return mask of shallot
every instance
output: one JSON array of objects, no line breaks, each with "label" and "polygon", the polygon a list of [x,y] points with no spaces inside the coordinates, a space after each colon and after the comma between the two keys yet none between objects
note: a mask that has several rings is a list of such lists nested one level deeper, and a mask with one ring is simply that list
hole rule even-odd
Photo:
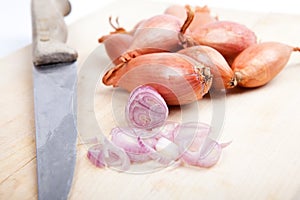
[{"label": "shallot", "polygon": [[187,17],[183,23],[178,17],[166,14],[161,15],[157,15],[145,20],[140,24],[134,32],[134,38],[132,43],[127,52],[120,57],[120,61],[127,62],[133,58],[145,54],[161,52],[173,52],[177,51],[183,47],[183,42],[185,39],[184,34],[189,32],[188,28],[193,20],[194,14],[191,10],[190,6],[186,6]]},{"label": "shallot", "polygon": [[[116,127],[111,130],[111,142],[104,138],[104,144],[98,144],[90,148],[87,155],[90,161],[95,165],[102,168],[106,166],[115,168],[122,171],[128,171],[131,164],[137,163],[141,164],[150,161],[156,161],[164,166],[168,166],[176,161],[183,162],[187,164],[202,167],[210,167],[216,164],[220,157],[222,148],[229,144],[220,144],[209,138],[210,126],[199,122],[181,123],[167,121],[166,115],[167,109],[166,104],[160,105],[165,100],[160,97],[156,90],[149,86],[142,85],[131,92],[126,110],[134,101],[143,104],[149,104],[142,109],[147,113],[153,112],[152,106],[158,105],[159,109],[164,117],[160,119],[160,123],[150,126],[151,130],[147,124],[137,122],[138,128],[136,125],[127,127]],[[136,123],[130,117],[129,123]],[[135,111],[128,109],[127,114]]]},{"label": "shallot", "polygon": [[208,137],[210,130],[209,125],[202,123],[197,123],[193,122],[180,124],[173,122],[168,122],[162,127],[148,132],[148,134],[155,133],[152,137],[140,137],[139,134],[143,131],[140,129],[132,129],[128,127],[119,128],[115,128],[111,131],[112,139],[112,143],[125,151],[131,162],[138,163],[146,162],[151,160],[155,160],[160,163],[166,165],[170,164],[173,161],[181,160],[190,165],[202,167],[210,167],[216,164],[220,157],[222,149],[226,147],[230,143],[220,144]]},{"label": "shallot", "polygon": [[121,55],[127,51],[133,40],[133,36],[129,35],[131,34],[116,33],[118,34],[113,34],[108,37],[103,41],[99,41],[103,43],[104,43],[106,52],[109,57],[114,63],[115,64],[120,64],[121,62],[119,58],[120,56]]},{"label": "shallot", "polygon": [[89,148],[87,156],[92,163],[96,166],[101,168],[106,166],[110,167],[114,167],[120,170],[128,170],[130,166],[130,161],[128,156],[123,149],[120,148],[116,146],[106,139],[105,139],[103,143],[104,144],[97,144]]},{"label": "shallot", "polygon": [[[148,144],[153,149],[156,143],[157,142],[155,138],[143,139],[144,143],[142,144],[141,144],[140,139],[140,137],[136,135],[138,134],[132,129],[127,127],[121,128],[117,127],[117,128],[112,129],[111,133],[112,139],[112,143],[121,148],[126,152],[132,162],[143,162],[151,160],[150,153],[151,155],[151,151],[147,148],[143,144]],[[138,131],[142,131],[140,130],[135,130]]]},{"label": "shallot", "polygon": [[98,43],[104,43],[106,52],[109,57],[114,63],[115,64],[119,64],[120,62],[119,57],[124,53],[125,53],[131,44],[133,40],[133,36],[123,28],[119,26],[119,22],[117,17],[116,20],[116,24],[115,26],[112,22],[112,17],[110,17],[109,20],[110,25],[114,28],[114,31],[109,34],[110,35],[105,35],[98,39]]},{"label": "shallot", "polygon": [[300,48],[295,48],[285,44],[276,42],[262,42],[264,43],[255,44],[245,49],[242,53],[237,56],[232,65],[232,69],[233,69],[238,81],[238,85],[244,87],[256,87],[264,85],[274,78],[286,65],[293,51],[300,51]]},{"label": "shallot", "polygon": [[227,63],[225,59],[219,52],[212,48],[207,46],[202,45],[199,45],[187,48],[186,48],[179,51],[177,52],[186,55],[194,59],[205,66],[210,68],[211,72],[212,72],[213,78],[212,87],[216,89],[222,89],[226,88],[226,89],[235,87],[237,84],[237,82],[234,74],[233,71]]},{"label": "shallot", "polygon": [[176,51],[181,48],[180,42],[178,38],[178,33],[180,32],[182,24],[178,18],[170,15],[157,15],[146,20],[139,25],[134,34],[132,43],[128,49],[127,52],[122,55],[120,59],[124,62],[126,62],[133,58],[137,57],[137,56],[149,53],[158,52],[163,52]]},{"label": "shallot", "polygon": [[105,85],[109,85],[118,86],[130,91],[141,85],[148,85],[154,88],[164,99],[168,105],[181,105],[190,103],[200,99],[207,93],[211,86],[212,80],[212,76],[208,67],[204,67],[203,65],[191,58],[182,54],[176,53],[152,53],[139,56],[131,60],[122,67],[116,67],[111,69],[103,76],[102,80]]},{"label": "shallot", "polygon": [[108,37],[109,39],[111,35],[118,34],[130,34],[122,27],[120,27],[118,19],[118,16],[116,19],[116,24],[115,26],[112,22],[112,18],[110,15],[109,19],[109,23],[114,30],[115,31],[110,32],[110,34],[109,35],[105,35],[99,38],[98,41],[100,43],[101,43],[108,39]]},{"label": "shallot", "polygon": [[215,22],[209,23],[196,29],[190,33],[193,40],[196,44],[199,44],[209,46],[215,49],[221,53],[225,58],[231,59],[237,56],[238,54],[251,45],[257,43],[257,39],[255,33],[244,25],[235,22],[225,21],[217,21]]},{"label": "shallot", "polygon": [[163,125],[166,120],[168,116],[168,108],[165,101],[157,91],[153,88],[149,86],[139,86],[131,92],[125,111],[125,115],[129,124],[137,128],[142,128],[148,130],[158,127]]},{"label": "shallot", "polygon": [[183,123],[178,127],[178,131],[175,136],[174,141],[179,146],[182,153],[182,160],[188,164],[191,165],[208,168],[216,164],[220,157],[222,149],[229,145],[231,143],[226,143],[220,144],[214,140],[208,137],[211,130],[209,125],[203,123],[199,123],[191,122],[189,123]]}]

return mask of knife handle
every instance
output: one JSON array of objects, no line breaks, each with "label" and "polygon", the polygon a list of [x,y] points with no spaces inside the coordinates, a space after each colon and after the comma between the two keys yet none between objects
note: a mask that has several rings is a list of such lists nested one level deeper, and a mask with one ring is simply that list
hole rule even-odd
[{"label": "knife handle", "polygon": [[61,63],[72,62],[76,60],[78,55],[76,51],[65,44],[67,37],[67,27],[64,20],[64,16],[68,15],[71,10],[71,6],[69,0],[32,0],[31,3],[32,27],[32,50],[33,62],[35,66],[37,66]]}]

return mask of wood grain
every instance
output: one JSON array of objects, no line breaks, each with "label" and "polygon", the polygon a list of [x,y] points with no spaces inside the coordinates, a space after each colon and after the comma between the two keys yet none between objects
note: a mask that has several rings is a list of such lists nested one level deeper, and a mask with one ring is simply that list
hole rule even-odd
[{"label": "wood grain", "polygon": [[[295,200],[300,197],[300,150],[299,145],[300,137],[299,133],[300,99],[299,89],[300,83],[300,56],[295,53],[286,67],[275,79],[265,86],[260,88],[243,90],[238,88],[227,93],[225,120],[220,141],[233,140],[232,144],[224,150],[221,159],[217,165],[210,169],[203,169],[188,167],[170,168],[153,173],[137,175],[121,173],[108,169],[97,169],[86,158],[87,148],[79,137],[77,149],[77,160],[72,189],[70,195],[70,199],[198,199],[239,199],[278,200],[282,199]],[[0,108],[0,199],[37,199],[36,171],[32,79],[31,47],[28,46],[0,60],[0,87],[1,91]],[[108,15],[119,16],[121,25],[131,28],[139,19],[162,13],[167,5],[148,2],[147,3],[134,1],[134,5],[122,3],[118,6],[112,5],[88,16],[69,26],[69,35],[68,44],[78,50],[79,56],[79,66],[82,66],[89,54],[98,46],[97,39],[112,30],[108,24]],[[223,19],[232,20],[244,23],[256,32],[261,41],[273,40],[293,45],[300,45],[300,25],[299,16],[270,13],[251,13],[215,8],[214,11]],[[108,105],[103,105],[103,100],[110,102],[109,89],[100,86],[95,95],[95,108],[97,119],[100,123],[106,122],[104,129],[107,135],[110,128],[114,126]],[[209,120],[206,116],[211,111],[202,106],[200,112],[204,120]],[[209,104],[209,99],[203,99],[203,105]],[[175,116],[177,111],[171,111]]]}]

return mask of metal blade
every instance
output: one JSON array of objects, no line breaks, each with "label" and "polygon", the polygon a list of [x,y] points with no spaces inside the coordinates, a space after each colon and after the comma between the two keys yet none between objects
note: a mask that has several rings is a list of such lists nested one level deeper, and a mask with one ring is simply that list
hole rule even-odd
[{"label": "metal blade", "polygon": [[67,199],[72,182],[76,158],[76,141],[77,137],[76,122],[76,116],[73,108],[76,108],[76,81],[77,77],[76,72],[76,63],[72,63],[45,69],[34,67],[33,71],[34,83],[34,101],[35,115],[36,137],[37,164],[38,184],[38,200],[50,200]]}]

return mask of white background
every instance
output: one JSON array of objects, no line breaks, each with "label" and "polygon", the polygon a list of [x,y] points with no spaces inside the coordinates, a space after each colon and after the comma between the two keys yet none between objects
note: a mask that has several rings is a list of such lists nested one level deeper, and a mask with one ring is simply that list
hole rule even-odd
[{"label": "white background", "polygon": [[[30,4],[30,0],[0,0],[1,5],[0,10],[0,58],[5,56],[14,51],[31,43],[31,27]],[[250,11],[269,12],[277,12],[295,14],[300,14],[300,1],[296,0],[255,0],[241,1],[243,0],[155,0],[157,1],[175,3],[197,5],[206,5],[214,7],[232,8],[234,9]],[[117,5],[119,0],[70,0],[72,7],[72,12],[66,19],[67,23],[69,24],[86,15],[103,7],[108,4],[113,3]]]}]

